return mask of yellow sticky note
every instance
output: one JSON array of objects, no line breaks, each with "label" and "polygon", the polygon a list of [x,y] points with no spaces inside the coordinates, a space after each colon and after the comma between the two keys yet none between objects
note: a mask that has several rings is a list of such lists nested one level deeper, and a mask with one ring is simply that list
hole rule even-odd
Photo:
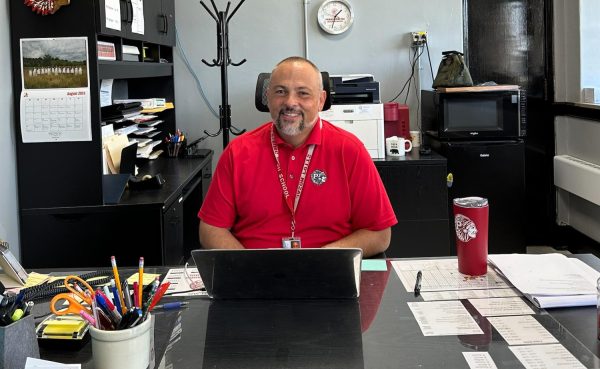
[{"label": "yellow sticky note", "polygon": [[45,274],[35,273],[37,272],[30,272],[28,276],[27,280],[24,286],[25,288],[35,286],[43,283],[47,280],[49,279],[49,275]]},{"label": "yellow sticky note", "polygon": [[[143,285],[145,286],[150,284],[154,281],[156,277],[160,276],[160,274],[144,273],[143,274]],[[134,275],[130,276],[127,280],[128,284],[132,284],[135,282],[139,282],[139,273],[135,273]]]}]

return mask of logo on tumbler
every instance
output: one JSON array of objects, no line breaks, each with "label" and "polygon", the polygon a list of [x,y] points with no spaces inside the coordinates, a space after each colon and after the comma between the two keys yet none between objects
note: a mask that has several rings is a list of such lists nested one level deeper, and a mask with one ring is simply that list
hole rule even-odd
[{"label": "logo on tumbler", "polygon": [[469,218],[461,214],[457,214],[455,217],[455,227],[456,235],[459,240],[463,242],[467,242],[471,240],[476,238],[477,228],[474,222]]}]

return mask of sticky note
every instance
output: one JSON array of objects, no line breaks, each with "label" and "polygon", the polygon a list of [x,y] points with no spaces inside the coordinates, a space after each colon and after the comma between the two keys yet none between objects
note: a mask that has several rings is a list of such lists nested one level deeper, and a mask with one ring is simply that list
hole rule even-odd
[{"label": "sticky note", "polygon": [[362,260],[361,270],[364,271],[387,271],[387,264],[385,259],[364,259],[366,260]]}]

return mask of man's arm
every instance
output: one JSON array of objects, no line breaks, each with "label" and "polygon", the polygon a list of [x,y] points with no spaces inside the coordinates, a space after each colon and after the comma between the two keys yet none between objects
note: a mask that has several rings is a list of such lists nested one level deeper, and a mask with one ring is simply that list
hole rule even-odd
[{"label": "man's arm", "polygon": [[199,229],[199,236],[202,247],[206,249],[244,249],[243,245],[233,236],[229,229],[212,226],[200,220]]},{"label": "man's arm", "polygon": [[322,247],[326,248],[359,248],[363,250],[363,257],[370,257],[385,251],[389,246],[391,238],[391,228],[389,227],[379,231],[373,231],[362,229],[357,230],[345,237]]}]

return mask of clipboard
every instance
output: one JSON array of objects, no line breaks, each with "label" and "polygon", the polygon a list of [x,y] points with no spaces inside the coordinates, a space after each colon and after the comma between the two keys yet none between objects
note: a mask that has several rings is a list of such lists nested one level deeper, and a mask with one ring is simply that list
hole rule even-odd
[{"label": "clipboard", "polygon": [[9,249],[8,242],[4,241],[0,241],[0,266],[3,270],[5,274],[23,285],[27,282],[28,274],[17,260]]}]

